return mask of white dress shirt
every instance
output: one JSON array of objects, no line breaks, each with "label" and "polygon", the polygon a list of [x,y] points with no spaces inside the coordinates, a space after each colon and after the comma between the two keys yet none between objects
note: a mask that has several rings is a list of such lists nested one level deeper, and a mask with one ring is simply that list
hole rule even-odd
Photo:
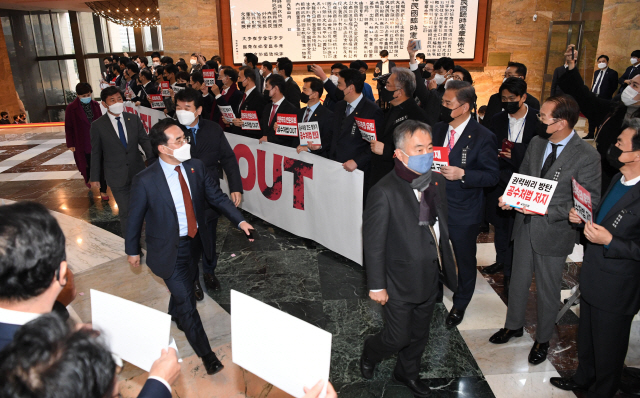
[{"label": "white dress shirt", "polygon": [[389,73],[389,60],[387,59],[386,61],[382,62],[381,69],[381,73],[384,75]]},{"label": "white dress shirt", "polygon": [[515,143],[522,143],[522,139],[525,122],[526,117],[528,113],[528,105],[524,104],[527,109],[527,111],[523,117],[519,119],[517,119],[510,114],[508,114],[509,127],[508,136],[508,140]]},{"label": "white dress shirt", "polygon": [[124,111],[122,114],[115,116],[114,115],[107,111],[107,114],[112,124],[118,139],[120,139],[118,125],[116,118],[116,117],[120,117],[120,121],[123,127],[125,137],[127,142],[128,142],[128,135],[126,125],[124,118]]},{"label": "white dress shirt", "polygon": [[[179,177],[175,169],[176,166],[166,163],[160,158],[158,158],[169,187],[171,195],[173,199],[179,223],[179,235],[184,236],[188,235],[188,223],[186,209]],[[191,191],[189,182],[186,171],[182,163],[180,165],[180,169],[190,193]]]},{"label": "white dress shirt", "polygon": [[443,145],[444,147],[448,147],[451,134],[451,130],[455,130],[454,141],[453,147],[456,144],[466,128],[471,118],[471,116],[469,116],[466,120],[457,127],[455,129],[450,125],[448,126],[447,135],[445,139],[445,141]]},{"label": "white dress shirt", "polygon": [[623,185],[628,186],[635,186],[640,180],[640,176],[628,181],[626,181],[626,179],[623,175],[620,181]]},{"label": "white dress shirt", "polygon": [[362,93],[352,102],[347,104],[351,106],[349,114],[350,115],[358,105],[359,103],[362,99],[364,97]]},{"label": "white dress shirt", "polygon": [[601,69],[596,80],[593,85],[592,90],[596,95],[599,95],[600,91],[601,84],[603,80],[605,74],[608,68],[608,67],[604,69]]},{"label": "white dress shirt", "polygon": [[2,323],[21,326],[37,318],[43,314],[18,311],[0,308],[0,322]]}]

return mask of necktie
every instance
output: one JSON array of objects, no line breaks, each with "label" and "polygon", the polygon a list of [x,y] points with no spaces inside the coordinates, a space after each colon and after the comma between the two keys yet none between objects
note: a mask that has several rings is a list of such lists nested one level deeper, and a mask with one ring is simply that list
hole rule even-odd
[{"label": "necktie", "polygon": [[305,116],[303,120],[304,123],[305,121],[305,123],[309,121],[310,115],[311,114],[310,109],[308,106],[305,113]]},{"label": "necktie", "polygon": [[196,133],[198,129],[194,127],[195,128],[188,128],[192,131],[191,132],[193,138],[193,142],[195,146],[196,142]]},{"label": "necktie", "polygon": [[455,134],[456,134],[455,130],[452,129],[451,132],[448,147],[449,147],[449,151],[451,152],[455,144]]},{"label": "necktie", "polygon": [[349,116],[351,112],[351,107],[348,103],[346,109],[346,116]]},{"label": "necktie", "polygon": [[592,92],[599,94],[600,88],[600,86],[602,82],[604,74],[604,71],[600,71],[596,80],[596,82],[594,85]]},{"label": "necktie", "polygon": [[127,149],[127,141],[125,135],[123,126],[120,120],[120,117],[116,117],[115,119],[116,119],[118,127],[118,131],[120,140],[122,143],[125,149]]},{"label": "necktie", "polygon": [[244,95],[243,93],[243,98],[239,107],[239,109],[241,109],[245,101],[247,96],[246,97],[246,92]]},{"label": "necktie", "polygon": [[271,125],[274,117],[276,113],[276,108],[277,110],[278,106],[277,104],[273,104],[271,114],[270,113],[269,125]]},{"label": "necktie", "polygon": [[176,166],[175,169],[177,171],[182,192],[185,208],[187,218],[188,232],[188,236],[192,238],[197,234],[197,223],[194,210],[192,201],[189,189],[183,176],[181,172],[180,166]]},{"label": "necktie", "polygon": [[550,169],[555,161],[557,156],[557,149],[559,145],[557,144],[551,144],[552,148],[552,152],[547,157],[543,165],[540,176],[543,178]]}]

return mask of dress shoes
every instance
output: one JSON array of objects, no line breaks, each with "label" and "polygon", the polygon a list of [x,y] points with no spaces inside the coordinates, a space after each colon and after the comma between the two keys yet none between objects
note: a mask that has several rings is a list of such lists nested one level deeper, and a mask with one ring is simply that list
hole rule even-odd
[{"label": "dress shoes", "polygon": [[206,289],[209,291],[216,291],[221,289],[220,283],[217,277],[213,274],[208,273],[204,273],[203,276],[205,284]]},{"label": "dress shoes", "polygon": [[445,322],[445,326],[450,329],[455,327],[459,325],[463,320],[465,312],[465,310],[459,310],[454,307],[453,307],[449,313],[447,317]]},{"label": "dress shoes", "polygon": [[505,264],[497,262],[489,266],[483,268],[482,271],[483,273],[491,275],[503,270]]},{"label": "dress shoes", "polygon": [[579,384],[574,381],[572,377],[551,377],[550,380],[550,384],[557,388],[568,391],[577,390],[586,390],[587,387]]},{"label": "dress shoes", "polygon": [[204,298],[204,293],[199,280],[196,280],[194,284],[194,294],[197,301],[202,301]]},{"label": "dress shoes", "polygon": [[213,351],[202,358],[203,363],[207,372],[207,374],[212,375],[217,373],[221,371],[224,367],[217,357]]},{"label": "dress shoes", "polygon": [[366,346],[367,342],[371,337],[367,337],[369,338],[365,339],[363,350],[360,360],[360,367],[361,373],[364,378],[368,380],[372,379],[374,375],[376,364],[376,362],[369,360],[365,354],[366,350]]},{"label": "dress shoes", "polygon": [[523,327],[515,330],[511,330],[506,328],[502,328],[491,337],[489,341],[494,344],[504,344],[508,342],[512,337],[523,337]]},{"label": "dress shoes", "polygon": [[393,380],[404,385],[411,390],[415,397],[427,397],[431,395],[431,391],[429,387],[426,383],[419,379],[414,380],[410,380],[403,377],[394,372],[393,375]]},{"label": "dress shoes", "polygon": [[549,342],[543,343],[539,343],[536,341],[533,346],[528,357],[529,363],[536,365],[540,364],[546,360],[549,346]]}]

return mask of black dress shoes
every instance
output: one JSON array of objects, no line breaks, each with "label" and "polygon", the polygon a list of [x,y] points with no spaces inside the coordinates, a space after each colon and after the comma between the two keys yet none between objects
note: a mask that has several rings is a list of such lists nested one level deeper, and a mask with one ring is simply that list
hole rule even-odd
[{"label": "black dress shoes", "polygon": [[412,380],[407,379],[399,375],[394,372],[393,375],[393,380],[399,383],[403,384],[411,390],[415,397],[427,397],[431,395],[431,391],[428,385],[420,379]]},{"label": "black dress shoes", "polygon": [[523,327],[516,330],[511,330],[506,328],[502,328],[492,336],[489,340],[491,343],[498,344],[504,344],[508,342],[512,337],[523,337]]},{"label": "black dress shoes", "polygon": [[204,293],[199,281],[200,280],[196,280],[194,284],[194,294],[197,301],[202,301],[204,298]]},{"label": "black dress shoes", "polygon": [[497,262],[493,264],[482,269],[482,272],[486,274],[494,274],[504,269],[504,264],[502,263],[497,263]]},{"label": "black dress shoes", "polygon": [[213,274],[208,273],[204,273],[203,275],[206,289],[210,291],[214,291],[222,289],[221,288],[220,283],[217,277]]},{"label": "black dress shoes", "polygon": [[540,364],[546,360],[549,346],[549,342],[543,343],[539,343],[536,341],[533,346],[528,357],[529,363],[536,365]]},{"label": "black dress shoes", "polygon": [[224,367],[217,357],[213,351],[202,358],[207,374],[212,375],[217,373],[221,371]]},{"label": "black dress shoes", "polygon": [[454,307],[453,307],[447,317],[445,322],[445,326],[450,329],[460,324],[464,318],[465,310],[459,310]]},{"label": "black dress shoes", "polygon": [[550,380],[550,384],[557,388],[568,391],[583,389],[581,390],[587,389],[587,387],[579,384],[574,381],[572,377],[551,377]]}]

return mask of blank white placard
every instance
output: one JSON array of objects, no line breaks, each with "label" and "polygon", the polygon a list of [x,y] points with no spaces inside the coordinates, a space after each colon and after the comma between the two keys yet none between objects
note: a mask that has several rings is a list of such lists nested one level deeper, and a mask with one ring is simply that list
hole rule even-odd
[{"label": "blank white placard", "polygon": [[160,357],[161,351],[169,346],[170,340],[170,327],[171,319],[170,315],[134,302],[106,293],[90,289],[91,301],[92,323],[94,329],[99,330],[110,350],[115,354],[134,365],[148,372],[154,361]]},{"label": "blank white placard", "polygon": [[326,383],[320,397],[325,397],[330,367],[332,334],[239,292],[231,289],[231,310],[232,356],[233,362],[286,392],[298,398],[305,396],[303,387],[313,387],[318,381],[322,380]]}]

